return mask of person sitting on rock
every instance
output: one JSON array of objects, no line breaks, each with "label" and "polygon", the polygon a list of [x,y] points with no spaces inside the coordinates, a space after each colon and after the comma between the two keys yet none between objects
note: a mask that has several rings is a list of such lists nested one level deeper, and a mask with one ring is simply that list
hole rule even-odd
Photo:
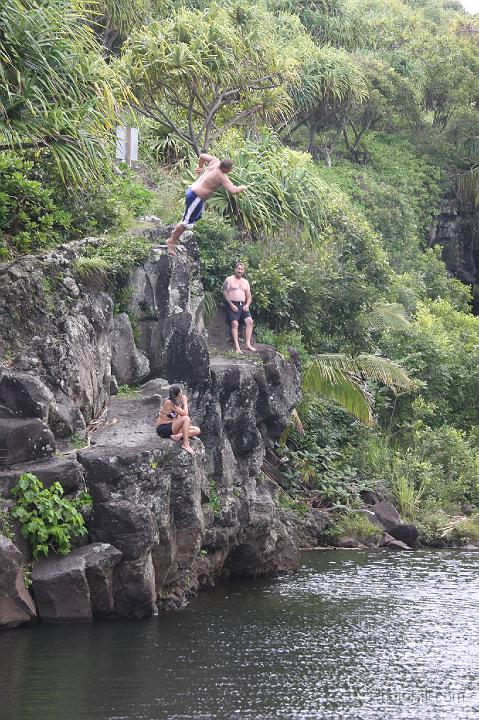
[{"label": "person sitting on rock", "polygon": [[159,411],[156,423],[156,430],[158,435],[163,438],[170,438],[176,441],[182,441],[182,448],[191,454],[195,454],[189,443],[189,439],[200,434],[200,428],[191,424],[188,407],[188,399],[186,395],[182,393],[181,385],[175,384],[170,386],[169,391],[169,397],[163,403]]},{"label": "person sitting on rock", "polygon": [[239,323],[244,320],[245,328],[245,348],[250,351],[255,351],[255,348],[251,345],[251,341],[253,329],[253,320],[249,310],[252,298],[249,282],[244,278],[245,268],[242,262],[238,261],[234,267],[234,275],[227,277],[224,282],[223,287],[223,295],[227,305],[227,318],[231,328],[231,334],[236,352],[241,354],[238,335]]},{"label": "person sitting on rock", "polygon": [[[176,248],[179,239],[186,228],[192,229],[194,223],[200,219],[204,208],[204,201],[212,195],[221,185],[231,194],[237,194],[247,189],[246,185],[235,186],[227,176],[233,166],[232,160],[228,158],[222,160],[202,152],[199,157],[195,173],[200,176],[186,191],[186,199],[185,210],[182,220],[175,228],[167,243],[168,253],[172,255],[176,254]],[[208,166],[203,173],[205,164]]]}]

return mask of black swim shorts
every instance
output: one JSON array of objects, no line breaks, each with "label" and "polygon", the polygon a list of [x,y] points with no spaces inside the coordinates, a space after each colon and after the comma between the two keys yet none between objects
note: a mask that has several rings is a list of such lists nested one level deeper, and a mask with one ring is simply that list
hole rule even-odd
[{"label": "black swim shorts", "polygon": [[240,301],[231,301],[237,308],[236,312],[233,312],[229,304],[228,304],[226,309],[228,322],[230,323],[234,320],[239,322],[246,319],[251,317],[251,312],[243,310],[244,302]]},{"label": "black swim shorts", "polygon": [[172,423],[165,423],[157,426],[156,430],[158,435],[163,438],[169,438],[172,434]]}]

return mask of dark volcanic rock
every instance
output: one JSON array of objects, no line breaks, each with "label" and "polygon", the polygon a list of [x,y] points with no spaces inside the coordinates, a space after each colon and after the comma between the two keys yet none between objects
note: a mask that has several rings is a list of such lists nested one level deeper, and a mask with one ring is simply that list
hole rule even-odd
[{"label": "dark volcanic rock", "polygon": [[139,320],[140,340],[140,347],[149,359],[151,372],[154,377],[166,377],[169,382],[180,381],[187,383],[189,387],[202,386],[209,383],[209,356],[206,342],[202,316],[203,292],[199,278],[198,265],[189,258],[174,258],[153,250],[147,260],[133,273],[130,286],[133,292],[130,309]]},{"label": "dark volcanic rock", "polygon": [[381,538],[378,544],[378,547],[386,547],[395,550],[403,550],[410,551],[412,548],[405,543],[392,537],[392,536],[387,533],[384,533]]},{"label": "dark volcanic rock", "polygon": [[85,573],[85,559],[81,556],[77,556],[75,551],[65,557],[51,556],[36,563],[33,568],[32,577],[34,595],[40,618],[45,622],[90,622],[92,618],[89,588]]},{"label": "dark volcanic rock", "polygon": [[80,246],[92,241],[88,240],[67,245],[42,255],[23,257],[0,268],[0,347],[11,359],[12,370],[7,373],[27,370],[52,391],[61,391],[78,406],[87,422],[100,413],[108,400],[109,390],[112,321],[113,304],[108,295],[81,286],[75,281],[73,268]]},{"label": "dark volcanic rock", "polygon": [[105,618],[114,616],[116,612],[113,591],[113,583],[114,569],[121,560],[122,554],[119,550],[108,544],[95,543],[74,550],[77,557],[85,559],[85,573],[90,593],[90,601],[93,618]]},{"label": "dark volcanic rock", "polygon": [[0,462],[8,466],[51,455],[55,452],[56,446],[53,434],[45,424],[37,418],[30,419],[0,419]]},{"label": "dark volcanic rock", "polygon": [[136,348],[129,316],[125,313],[120,313],[114,317],[114,323],[111,364],[112,373],[120,385],[124,384],[131,385],[137,384],[147,377],[150,371],[150,366],[148,358]]},{"label": "dark volcanic rock", "polygon": [[155,571],[151,555],[149,552],[146,556],[121,563],[115,571],[114,580],[114,593],[116,610],[119,617],[130,618],[137,618],[148,617],[157,613],[156,600]]},{"label": "dark volcanic rock", "polygon": [[370,509],[383,526],[388,532],[392,529],[401,524],[403,524],[401,518],[395,507],[390,503],[386,501],[382,501],[370,507]]},{"label": "dark volcanic rock", "polygon": [[16,416],[27,418],[38,418],[47,423],[50,405],[55,401],[52,392],[37,378],[25,373],[6,373],[0,379],[0,402],[13,411]]},{"label": "dark volcanic rock", "polygon": [[34,603],[24,584],[21,567],[22,561],[22,555],[12,542],[0,534],[0,629],[4,630],[28,623],[36,618],[36,611]]},{"label": "dark volcanic rock", "polygon": [[154,517],[149,509],[140,505],[124,500],[114,500],[94,505],[94,511],[87,522],[88,528],[92,539],[96,542],[112,544],[121,551],[124,560],[131,560],[142,556],[149,552],[157,539],[157,529]]},{"label": "dark volcanic rock", "polygon": [[52,555],[36,563],[33,568],[32,577],[34,592],[40,618],[46,622],[90,622],[93,616],[100,617],[108,617],[116,614],[113,598],[113,570],[121,558],[121,552],[107,544],[94,544],[73,550],[68,556],[63,557]]},{"label": "dark volcanic rock", "polygon": [[56,437],[63,438],[68,437],[77,432],[85,432],[86,427],[84,418],[79,409],[73,402],[73,401],[61,392],[55,393],[55,402],[50,406],[48,418],[48,423]]},{"label": "dark volcanic rock", "polygon": [[389,530],[389,534],[395,539],[403,542],[411,548],[415,548],[418,544],[418,530],[416,526],[412,524],[400,524],[393,527]]},{"label": "dark volcanic rock", "polygon": [[11,489],[16,484],[23,473],[31,473],[37,476],[45,487],[49,487],[55,482],[59,482],[63,488],[66,494],[72,494],[84,488],[83,471],[82,466],[78,463],[74,457],[68,456],[63,457],[51,457],[40,462],[30,462],[22,464],[17,464],[13,466],[8,470],[0,471],[0,496],[8,497]]},{"label": "dark volcanic rock", "polygon": [[[36,566],[35,581],[43,616],[50,621],[90,620],[92,615],[136,617],[154,614],[156,597],[178,607],[190,593],[222,576],[253,575],[295,569],[298,563],[297,542],[301,533],[314,535],[312,511],[307,526],[297,533],[277,504],[277,484],[263,479],[261,470],[266,450],[283,431],[300,396],[297,358],[286,361],[271,348],[262,345],[252,357],[210,359],[203,322],[203,292],[199,278],[198,252],[195,243],[185,234],[188,255],[171,258],[164,251],[154,250],[132,274],[129,286],[133,293],[128,311],[138,319],[139,347],[149,360],[151,380],[137,399],[111,398],[111,364],[121,382],[137,382],[148,370],[141,366],[126,315],[117,317],[115,338],[113,332],[112,299],[77,276],[75,265],[81,243],[74,243],[42,256],[21,259],[0,268],[0,342],[11,367],[0,376],[35,377],[39,396],[30,391],[28,413],[36,412],[35,418],[19,419],[18,387],[13,395],[7,380],[0,401],[0,442],[3,436],[4,461],[26,463],[0,475],[0,491],[6,495],[21,469],[33,469],[47,485],[62,473],[53,461],[32,463],[36,456],[25,440],[25,424],[34,423],[51,442],[40,444],[40,455],[54,451],[54,438],[39,418],[44,418],[58,437],[65,437],[89,424],[90,446],[77,454],[94,504],[88,522],[92,538],[112,545],[117,550],[95,553],[93,545],[75,550],[69,558],[55,558]],[[192,421],[202,428],[201,438],[192,440],[195,456],[188,455],[176,442],[159,438],[155,431],[155,415],[171,381],[182,381],[188,394]],[[82,481],[75,461],[66,466],[61,483],[74,493]],[[93,592],[93,573],[88,557],[98,558],[99,588]],[[18,428],[20,434],[14,452],[7,451],[7,435]],[[144,231],[155,241],[167,231],[151,223]],[[124,555],[114,568],[118,551]]]}]

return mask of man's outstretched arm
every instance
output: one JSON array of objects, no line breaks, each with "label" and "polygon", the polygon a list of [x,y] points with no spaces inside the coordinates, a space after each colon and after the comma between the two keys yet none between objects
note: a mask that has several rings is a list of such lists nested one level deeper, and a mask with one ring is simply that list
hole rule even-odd
[{"label": "man's outstretched arm", "polygon": [[227,176],[225,175],[223,179],[222,183],[227,192],[231,194],[237,194],[242,192],[247,189],[246,185],[235,186]]}]

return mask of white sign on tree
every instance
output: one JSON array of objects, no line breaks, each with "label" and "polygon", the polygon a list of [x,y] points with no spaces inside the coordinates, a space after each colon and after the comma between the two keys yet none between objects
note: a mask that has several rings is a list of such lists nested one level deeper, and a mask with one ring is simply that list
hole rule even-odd
[{"label": "white sign on tree", "polygon": [[139,132],[138,128],[134,128],[118,126],[116,129],[116,159],[124,161],[129,167],[133,162],[138,160],[138,146]]}]

